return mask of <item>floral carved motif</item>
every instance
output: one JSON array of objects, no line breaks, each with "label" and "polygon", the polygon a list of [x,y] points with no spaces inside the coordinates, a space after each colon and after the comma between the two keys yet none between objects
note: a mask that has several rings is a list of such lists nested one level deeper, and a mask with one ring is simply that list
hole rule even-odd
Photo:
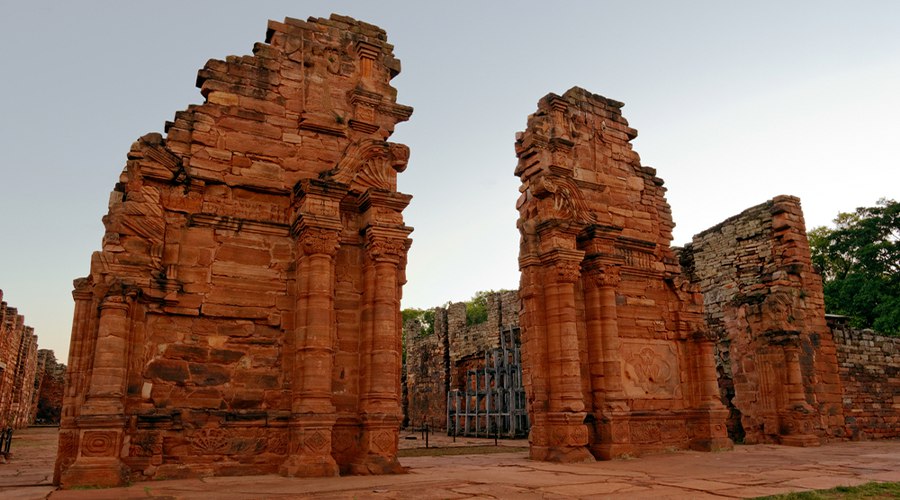
[{"label": "floral carved motif", "polygon": [[374,260],[383,260],[398,261],[406,256],[408,244],[406,239],[386,237],[369,234],[367,240],[366,246],[369,256]]},{"label": "floral carved motif", "polygon": [[226,432],[224,430],[215,428],[207,428],[199,430],[195,433],[191,441],[192,448],[202,454],[218,454],[226,452],[229,444]]},{"label": "floral carved motif", "polygon": [[676,395],[679,383],[677,360],[671,346],[663,343],[656,343],[649,345],[642,345],[638,343],[627,342],[623,348],[624,367],[624,383],[626,391],[631,397],[646,398],[668,398]]},{"label": "floral carved motif", "polygon": [[333,256],[336,254],[339,243],[339,234],[337,230],[333,230],[311,227],[306,227],[300,234],[298,238],[300,246],[306,255],[310,255],[323,254]]},{"label": "floral carved motif", "polygon": [[559,282],[566,283],[575,283],[581,277],[581,271],[579,263],[568,261],[559,261],[555,263],[556,274]]}]

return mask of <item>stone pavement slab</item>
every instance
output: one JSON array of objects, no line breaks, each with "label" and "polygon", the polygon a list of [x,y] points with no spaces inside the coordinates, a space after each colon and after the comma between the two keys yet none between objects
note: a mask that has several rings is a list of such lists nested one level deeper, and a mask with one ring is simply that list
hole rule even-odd
[{"label": "stone pavement slab", "polygon": [[4,500],[92,500],[153,499],[160,500],[205,499],[225,500],[310,498],[319,499],[447,499],[480,498],[553,499],[587,498],[664,499],[744,498],[876,481],[900,481],[900,440],[836,443],[814,448],[798,448],[768,445],[737,446],[734,451],[713,453],[686,451],[647,456],[637,459],[578,464],[561,464],[530,461],[522,451],[481,455],[429,456],[401,458],[408,472],[400,475],[302,479],[277,476],[218,477],[141,482],[122,488],[57,491],[50,483],[56,444],[56,429],[28,429],[15,435],[10,463],[0,465],[0,497]]}]

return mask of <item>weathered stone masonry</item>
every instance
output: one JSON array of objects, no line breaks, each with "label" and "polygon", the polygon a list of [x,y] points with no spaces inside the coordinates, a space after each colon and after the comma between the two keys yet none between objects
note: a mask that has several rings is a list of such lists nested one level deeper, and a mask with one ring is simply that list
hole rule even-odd
[{"label": "weathered stone masonry", "polygon": [[748,443],[771,442],[800,445],[817,445],[822,437],[842,435],[843,422],[840,381],[838,377],[834,343],[825,322],[821,279],[812,268],[802,212],[797,197],[782,196],[749,209],[697,235],[680,255],[687,274],[703,290],[707,320],[716,339],[720,387],[732,410],[730,428],[734,436]]},{"label": "weathered stone masonry", "polygon": [[850,329],[843,317],[827,317],[837,348],[837,359],[843,391],[843,411],[847,432],[853,439],[892,438],[900,437],[900,338],[884,336],[870,330]]},{"label": "weathered stone masonry", "polygon": [[521,277],[523,366],[532,426],[530,437],[532,459],[574,461],[639,454],[674,447],[711,450],[731,447],[725,428],[726,411],[719,401],[711,340],[707,338],[700,291],[681,276],[681,268],[670,246],[673,223],[660,178],[654,169],[642,166],[630,143],[637,133],[621,115],[622,104],[575,87],[561,96],[550,94],[540,100],[537,112],[529,117],[526,131],[517,135],[516,152],[519,161],[515,172],[522,180],[518,225],[522,237],[519,258]]},{"label": "weathered stone masonry", "polygon": [[419,334],[421,327],[417,320],[413,320],[405,326],[407,357],[407,409],[408,425],[419,426],[426,422],[433,428],[446,430],[447,404],[447,393],[452,389],[463,389],[468,369],[483,368],[485,353],[499,347],[501,331],[513,329],[518,326],[519,299],[517,290],[488,294],[487,299],[488,319],[481,323],[467,326],[466,303],[453,303],[434,309],[434,332],[423,336]]},{"label": "weathered stone masonry", "polygon": [[686,274],[703,289],[707,319],[717,341],[717,365],[722,396],[731,411],[728,427],[732,436],[747,443],[770,442],[797,445],[815,445],[824,440],[842,438],[888,437],[900,434],[897,426],[899,410],[896,358],[897,341],[870,333],[854,332],[836,322],[832,329],[827,326],[821,279],[811,266],[809,246],[799,199],[781,195],[729,219],[695,236],[680,254]]},{"label": "weathered stone masonry", "polygon": [[63,486],[114,484],[163,477],[275,473],[299,476],[395,472],[400,409],[400,301],[411,228],[404,225],[402,212],[412,197],[396,192],[396,175],[407,166],[408,148],[387,141],[397,123],[409,119],[412,108],[396,103],[396,90],[388,83],[401,70],[383,29],[334,14],[330,19],[271,21],[265,42],[254,45],[253,55],[208,61],[196,82],[207,102],[177,113],[163,135],[149,134],[135,142],[111,198],[102,250],[93,254],[90,275],[75,281],[75,312],[56,475]]},{"label": "weathered stone masonry", "polygon": [[4,291],[0,290],[0,427],[21,428],[33,423],[35,415],[39,381],[43,374],[43,365],[39,362],[37,352],[37,338],[32,327],[26,326],[24,316],[19,314],[17,308],[10,307],[2,300]]}]

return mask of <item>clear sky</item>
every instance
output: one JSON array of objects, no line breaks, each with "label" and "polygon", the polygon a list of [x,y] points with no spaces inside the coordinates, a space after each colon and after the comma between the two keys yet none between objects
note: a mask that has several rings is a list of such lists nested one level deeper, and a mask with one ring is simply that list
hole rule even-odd
[{"label": "clear sky", "polygon": [[777,194],[800,196],[808,227],[829,224],[837,212],[874,204],[881,197],[900,199],[900,1],[684,1],[431,2],[421,1],[88,1],[0,0],[0,43],[3,53],[0,101],[0,288],[36,331],[41,347],[55,349],[58,359],[66,360],[72,315],[71,280],[88,274],[90,254],[100,248],[108,197],[136,137],[161,129],[176,111],[203,100],[194,85],[197,71],[210,58],[250,54],[254,42],[264,41],[267,19],[326,17],[333,11],[384,27],[404,68],[394,82],[400,102],[416,108],[411,121],[399,125],[393,139],[411,147],[410,167],[399,178],[400,190],[415,196],[404,217],[414,229],[403,306],[423,308],[469,298],[478,290],[512,288],[518,285],[514,136],[543,95],[577,86],[626,103],[623,114],[640,133],[634,144],[645,165],[655,167],[666,183],[675,221],[675,244],[684,244],[696,233]]}]

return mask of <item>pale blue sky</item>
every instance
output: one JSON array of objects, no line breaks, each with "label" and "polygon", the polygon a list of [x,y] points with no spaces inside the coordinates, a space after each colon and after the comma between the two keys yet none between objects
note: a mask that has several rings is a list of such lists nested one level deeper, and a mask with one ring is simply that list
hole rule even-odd
[{"label": "pale blue sky", "polygon": [[623,113],[640,134],[634,144],[645,165],[656,167],[665,181],[676,224],[676,245],[729,216],[781,193],[801,196],[809,227],[829,223],[836,213],[900,194],[900,2],[754,1],[516,2],[312,1],[248,2],[0,1],[0,45],[4,54],[0,93],[0,288],[37,331],[40,345],[66,360],[72,313],[71,281],[88,273],[90,254],[99,248],[107,200],[133,140],[149,131],[160,131],[176,111],[203,100],[194,86],[196,73],[208,59],[251,53],[253,43],[264,39],[267,19],[325,17],[335,11],[385,28],[404,69],[394,81],[401,102],[416,108],[412,120],[398,126],[394,140],[411,146],[410,168],[399,177],[400,190],[415,196],[405,218],[414,228],[403,306],[426,307],[467,298],[477,291],[518,286],[514,136],[543,95],[577,86],[626,103]]}]

